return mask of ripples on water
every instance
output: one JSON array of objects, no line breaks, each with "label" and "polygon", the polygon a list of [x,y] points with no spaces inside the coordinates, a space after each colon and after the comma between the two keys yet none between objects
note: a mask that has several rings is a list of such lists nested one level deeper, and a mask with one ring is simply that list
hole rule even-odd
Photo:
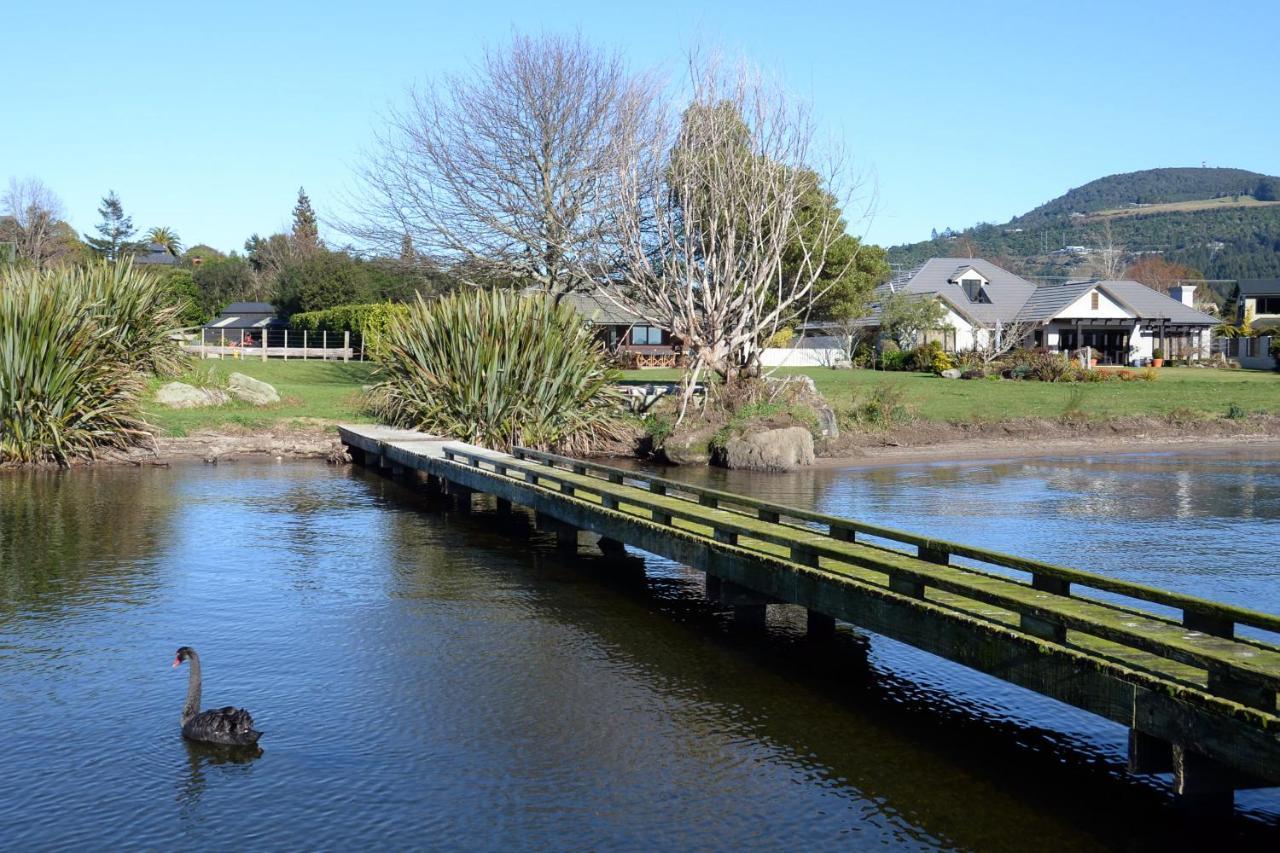
[{"label": "ripples on water", "polygon": [[[1172,826],[1161,780],[1135,781],[1121,773],[1123,730],[879,638],[871,640],[871,670],[859,665],[866,639],[846,635],[830,650],[806,645],[798,612],[774,613],[768,638],[741,637],[701,597],[701,576],[659,559],[565,563],[521,515],[508,530],[488,511],[465,517],[442,513],[402,487],[356,469],[248,465],[2,475],[0,483],[0,847],[562,847],[579,848],[873,846],[894,849],[1165,848],[1187,837]],[[1274,550],[1280,506],[1280,465],[1218,458],[1178,462],[1156,458],[1067,464],[1045,461],[755,477],[708,475],[763,496],[1083,566],[1278,611],[1274,570],[1259,562],[1228,572],[1244,538]],[[178,644],[196,646],[205,662],[205,706],[245,705],[265,733],[258,759],[184,743],[177,730],[187,671],[168,668]],[[1265,839],[1279,809],[1270,794],[1240,794],[1246,816],[1230,828],[1241,845]]]}]

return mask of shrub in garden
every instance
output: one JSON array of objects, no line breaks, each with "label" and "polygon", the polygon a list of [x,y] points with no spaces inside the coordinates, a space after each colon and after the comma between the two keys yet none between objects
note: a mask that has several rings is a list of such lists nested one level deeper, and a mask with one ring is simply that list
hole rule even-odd
[{"label": "shrub in garden", "polygon": [[896,348],[891,350],[887,349],[882,352],[880,360],[881,365],[881,369],[888,371],[901,371],[910,369],[911,361],[911,353],[902,351]]},{"label": "shrub in garden", "polygon": [[101,447],[122,448],[146,441],[148,434],[138,412],[138,400],[144,386],[142,372],[174,369],[180,362],[180,353],[171,336],[177,327],[179,308],[171,303],[170,292],[153,277],[126,264],[99,264],[83,269],[58,268],[41,271],[12,271],[0,279],[0,463],[65,463],[94,456]]},{"label": "shrub in garden", "polygon": [[1067,377],[1071,369],[1069,362],[1059,354],[1047,352],[1032,354],[1028,367],[1030,375],[1036,379],[1046,382],[1055,382],[1060,381]]},{"label": "shrub in garden", "polygon": [[396,303],[345,304],[324,310],[294,314],[290,319],[290,326],[301,331],[339,333],[350,332],[360,334],[366,354],[376,359],[380,356],[386,333],[394,319],[408,313],[409,305]]},{"label": "shrub in garden", "polygon": [[911,364],[914,369],[921,372],[931,372],[937,374],[955,367],[955,362],[945,351],[940,343],[935,341],[922,344],[910,352]]},{"label": "shrub in garden", "polygon": [[607,355],[590,328],[567,303],[559,305],[546,296],[523,296],[507,290],[461,291],[427,303],[419,297],[403,314],[393,316],[385,335],[379,369],[380,379],[371,393],[372,408],[385,422],[504,450],[516,445],[583,452],[596,442],[621,436],[621,394],[613,386]]}]

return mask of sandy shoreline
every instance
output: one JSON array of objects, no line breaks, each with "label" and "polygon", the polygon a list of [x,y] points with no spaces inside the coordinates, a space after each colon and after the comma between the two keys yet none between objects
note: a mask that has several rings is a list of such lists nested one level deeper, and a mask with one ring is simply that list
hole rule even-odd
[{"label": "sandy shoreline", "polygon": [[1094,456],[1155,453],[1204,454],[1238,451],[1244,454],[1280,457],[1280,437],[1270,434],[1220,436],[1124,437],[1101,440],[1094,438],[1034,440],[1012,439],[1000,441],[975,439],[916,446],[866,448],[864,453],[854,456],[819,457],[814,467],[826,469],[852,469],[935,463],[999,461],[1008,459]]},{"label": "sandy shoreline", "polygon": [[[1095,424],[1074,428],[1051,422],[1016,422],[986,425],[980,429],[947,428],[932,424],[917,430],[848,436],[833,442],[820,442],[815,469],[851,469],[936,463],[993,461],[1026,458],[1073,457],[1146,453],[1192,454],[1232,452],[1280,459],[1280,417],[1249,422],[1213,422],[1214,429],[1203,424],[1174,427],[1162,422],[1157,429],[1142,429],[1143,424]],[[126,451],[105,453],[90,465],[164,466],[180,463],[215,464],[243,459],[348,461],[334,426],[289,429],[204,431],[181,437],[159,436],[152,445]]]}]

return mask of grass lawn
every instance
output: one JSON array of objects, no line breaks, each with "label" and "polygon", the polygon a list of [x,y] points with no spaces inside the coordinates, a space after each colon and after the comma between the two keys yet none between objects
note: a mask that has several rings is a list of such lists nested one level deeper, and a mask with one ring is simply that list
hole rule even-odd
[{"label": "grass lawn", "polygon": [[[893,383],[902,389],[906,402],[924,419],[943,421],[997,421],[1025,417],[1057,418],[1072,409],[1097,420],[1129,415],[1166,415],[1176,410],[1221,417],[1233,403],[1247,412],[1280,413],[1280,374],[1274,372],[1188,368],[1162,368],[1155,382],[1045,383],[1035,381],[947,380],[930,374],[815,368],[780,370],[781,375],[801,373],[813,378],[819,391],[837,408],[850,404],[858,392],[865,394],[878,383]],[[625,371],[625,378],[663,381],[679,379],[677,370]]]},{"label": "grass lawn", "polygon": [[[182,436],[196,430],[231,426],[247,428],[264,428],[295,422],[312,426],[343,421],[366,421],[370,419],[359,412],[361,386],[370,382],[374,365],[360,362],[257,360],[226,360],[195,360],[188,374],[177,379],[193,384],[209,384],[225,386],[226,377],[235,371],[269,383],[276,388],[282,398],[280,403],[263,407],[233,401],[223,406],[198,409],[175,410],[153,404],[149,393],[142,407],[147,421],[170,435]],[[151,390],[172,379],[151,380]]]}]

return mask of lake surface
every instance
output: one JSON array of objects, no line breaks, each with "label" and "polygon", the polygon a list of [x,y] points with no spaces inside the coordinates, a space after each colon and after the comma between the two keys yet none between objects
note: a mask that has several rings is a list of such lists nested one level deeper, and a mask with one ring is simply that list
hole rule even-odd
[{"label": "lake surface", "polygon": [[[728,615],[703,601],[701,575],[657,558],[563,560],[523,514],[504,522],[485,508],[469,517],[444,512],[408,489],[364,471],[298,463],[0,474],[0,848],[126,847],[175,849],[314,848],[844,848],[1017,850],[1172,849],[1205,840],[1175,818],[1162,779],[1124,774],[1124,729],[877,637],[845,632],[829,647],[806,642],[800,611],[773,613],[767,636],[742,636]],[[769,476],[699,470],[678,472],[761,496],[1106,572],[1274,612],[1280,611],[1280,461],[1219,455],[1118,457],[916,466]],[[175,648],[196,647],[205,662],[205,707],[245,705],[264,732],[261,756],[227,754],[184,743],[177,730],[187,671],[170,669]],[[1276,849],[1280,797],[1266,790],[1238,794],[1238,818],[1210,836],[1219,844]]]}]

